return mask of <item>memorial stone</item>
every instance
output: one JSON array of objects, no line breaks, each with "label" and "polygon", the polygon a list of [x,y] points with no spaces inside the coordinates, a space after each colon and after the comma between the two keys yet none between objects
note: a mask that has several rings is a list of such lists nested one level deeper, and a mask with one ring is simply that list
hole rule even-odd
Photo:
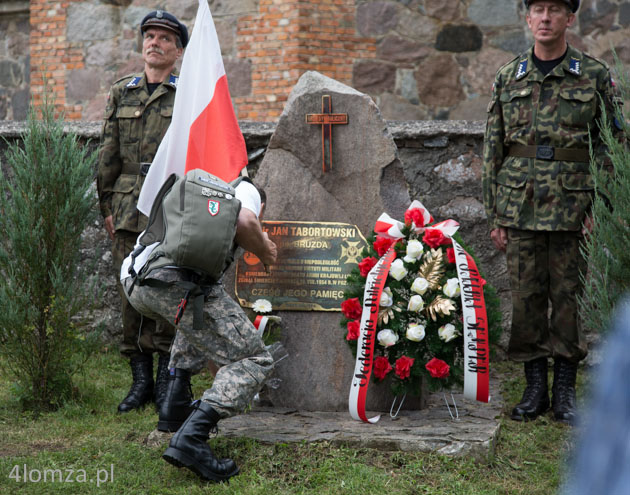
[{"label": "memorial stone", "polygon": [[[397,148],[377,107],[370,97],[316,72],[306,72],[300,79],[290,95],[256,176],[256,182],[267,191],[268,201],[265,219],[272,221],[339,222],[357,226],[365,237],[370,236],[376,219],[384,212],[401,219],[410,201],[402,166],[397,155]],[[345,330],[339,326],[340,312],[280,311],[283,322],[283,343],[290,356],[278,364],[274,374],[276,388],[268,388],[268,397],[274,406],[309,411],[347,411],[349,390],[355,362],[350,347],[344,342]],[[348,124],[332,126],[334,145],[332,149],[333,170],[322,171],[322,140],[320,127],[307,124],[305,115],[319,112],[325,94],[332,98],[335,113],[348,114]],[[372,385],[368,394],[368,410],[389,411],[393,398],[387,384]],[[406,401],[407,406],[420,407],[422,397]]]}]

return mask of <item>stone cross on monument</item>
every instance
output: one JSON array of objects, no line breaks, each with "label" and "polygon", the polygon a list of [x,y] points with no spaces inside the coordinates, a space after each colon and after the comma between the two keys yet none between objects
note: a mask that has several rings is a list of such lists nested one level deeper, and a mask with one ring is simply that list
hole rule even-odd
[{"label": "stone cross on monument", "polygon": [[324,173],[328,167],[329,172],[333,169],[332,155],[332,124],[348,124],[348,114],[338,114],[332,113],[332,100],[330,95],[322,95],[322,114],[306,114],[306,123],[311,124],[320,124],[322,135],[322,169]]}]

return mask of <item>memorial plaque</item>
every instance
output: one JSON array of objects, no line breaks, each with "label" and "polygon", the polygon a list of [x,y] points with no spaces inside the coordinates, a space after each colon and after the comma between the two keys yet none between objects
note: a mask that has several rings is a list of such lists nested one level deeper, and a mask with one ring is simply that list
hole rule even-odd
[{"label": "memorial plaque", "polygon": [[271,301],[274,310],[339,311],[341,303],[344,299],[343,293],[346,288],[346,278],[352,269],[362,258],[361,253],[367,242],[355,225],[343,223],[321,222],[269,221],[263,223],[263,229],[276,244],[278,248],[277,263],[269,267],[268,273],[256,255],[247,252],[238,260],[236,268],[236,296],[243,307],[251,307],[254,301],[262,298]]}]

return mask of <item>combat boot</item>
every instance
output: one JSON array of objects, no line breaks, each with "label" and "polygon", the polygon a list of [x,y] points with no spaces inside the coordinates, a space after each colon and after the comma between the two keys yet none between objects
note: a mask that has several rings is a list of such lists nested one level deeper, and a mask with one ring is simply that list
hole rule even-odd
[{"label": "combat boot", "polygon": [[534,419],[548,410],[550,404],[548,391],[547,374],[547,357],[525,362],[524,364],[526,380],[527,384],[521,400],[513,409],[511,415],[511,419],[518,421],[525,421]]},{"label": "combat boot", "polygon": [[207,403],[200,401],[195,404],[194,410],[171,440],[169,446],[162,456],[164,460],[177,467],[186,467],[205,480],[218,482],[225,481],[239,473],[239,469],[232,459],[217,459],[207,443],[208,436],[211,430],[215,428],[220,418],[217,412]]},{"label": "combat boot", "polygon": [[169,369],[168,367],[170,358],[170,354],[159,354],[158,359],[154,391],[154,399],[156,410],[159,411],[165,399],[169,380]]},{"label": "combat boot", "polygon": [[554,362],[554,379],[552,389],[552,407],[555,420],[572,425],[576,425],[577,419],[576,392],[575,388],[578,364],[567,360],[563,358],[556,358]]},{"label": "combat boot", "polygon": [[129,391],[126,397],[118,406],[118,412],[125,413],[145,405],[152,400],[153,395],[154,383],[152,374],[153,362],[151,355],[141,354],[130,359],[130,365],[132,373],[133,382]]},{"label": "combat boot", "polygon": [[168,432],[176,432],[194,409],[192,405],[191,373],[185,369],[174,368],[169,371],[167,388],[162,405],[159,410],[158,430]]}]

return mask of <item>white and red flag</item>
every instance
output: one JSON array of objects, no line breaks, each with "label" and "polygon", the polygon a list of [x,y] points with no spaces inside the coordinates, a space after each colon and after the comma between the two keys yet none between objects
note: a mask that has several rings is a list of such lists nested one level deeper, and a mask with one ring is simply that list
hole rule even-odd
[{"label": "white and red flag", "polygon": [[172,172],[182,176],[189,170],[202,169],[227,181],[235,179],[247,164],[247,153],[244,139],[239,127],[233,108],[217,35],[207,0],[200,0],[194,28],[183,58],[171,123],[161,143],[145,180],[138,202],[138,209],[145,214],[149,215],[155,196],[166,179]]}]

